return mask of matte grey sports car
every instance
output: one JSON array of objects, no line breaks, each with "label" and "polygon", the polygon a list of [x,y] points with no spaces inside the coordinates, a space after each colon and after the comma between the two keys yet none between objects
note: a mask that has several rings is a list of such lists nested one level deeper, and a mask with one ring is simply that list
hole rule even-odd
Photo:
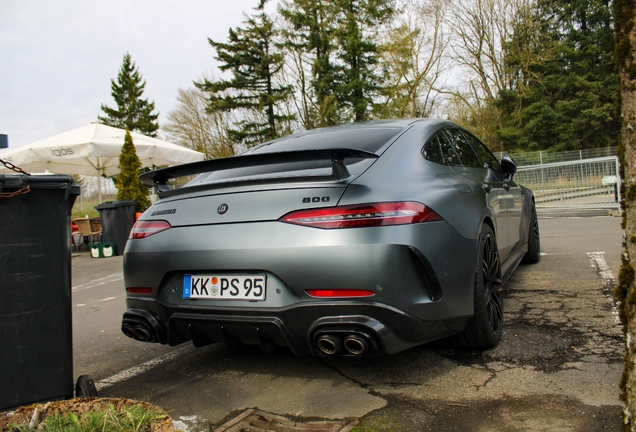
[{"label": "matte grey sports car", "polygon": [[[417,119],[351,124],[308,131],[261,144],[236,157],[206,161],[153,171],[140,176],[145,183],[158,187],[161,199],[142,215],[133,228],[124,253],[124,271],[128,311],[123,315],[122,333],[140,341],[175,345],[191,340],[196,347],[223,341],[231,348],[245,344],[259,345],[265,353],[282,345],[297,355],[339,355],[390,354],[445,337],[461,347],[479,350],[494,347],[502,336],[503,312],[502,286],[520,262],[534,263],[540,259],[540,240],[533,193],[513,180],[517,167],[508,155],[499,162],[475,136],[450,121]],[[194,178],[176,190],[171,183],[187,175]]]}]

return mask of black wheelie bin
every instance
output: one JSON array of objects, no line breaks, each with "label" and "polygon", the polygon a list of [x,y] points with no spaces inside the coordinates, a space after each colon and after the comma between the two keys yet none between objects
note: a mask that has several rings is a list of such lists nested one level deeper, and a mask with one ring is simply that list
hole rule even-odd
[{"label": "black wheelie bin", "polygon": [[[80,189],[69,175],[50,175],[0,174],[0,410],[37,402],[72,398],[74,394],[73,379],[72,313],[71,304],[71,253],[70,212]],[[83,375],[75,387],[79,396],[96,393],[91,378]]]},{"label": "black wheelie bin", "polygon": [[113,242],[115,249],[115,255],[122,255],[130,232],[135,222],[135,214],[136,202],[131,200],[122,200],[103,203],[95,207],[99,212],[102,231],[102,242]]}]

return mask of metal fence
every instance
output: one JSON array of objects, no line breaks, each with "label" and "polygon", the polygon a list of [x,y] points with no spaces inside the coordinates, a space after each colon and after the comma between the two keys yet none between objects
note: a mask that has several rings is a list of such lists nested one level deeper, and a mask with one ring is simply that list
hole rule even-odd
[{"label": "metal fence", "polygon": [[618,175],[619,162],[617,156],[607,156],[592,158],[540,164],[525,166],[519,166],[515,177],[516,181],[533,190],[537,207],[595,207],[619,208],[620,198],[620,179]]},{"label": "metal fence", "polygon": [[[610,156],[616,156],[616,147],[608,147],[604,148],[586,149],[561,152],[551,152],[543,151],[520,153],[511,153],[510,155],[518,166],[527,166],[549,164],[553,163],[568,162],[577,160],[592,159]],[[500,160],[503,153],[498,154]]]}]

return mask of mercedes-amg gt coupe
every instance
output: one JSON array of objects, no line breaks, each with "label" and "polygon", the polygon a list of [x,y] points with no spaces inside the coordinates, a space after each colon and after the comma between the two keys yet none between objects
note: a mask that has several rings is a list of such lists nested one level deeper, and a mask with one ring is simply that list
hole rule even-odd
[{"label": "mercedes-amg gt coupe", "polygon": [[501,339],[504,311],[502,286],[520,262],[534,263],[540,260],[540,237],[533,192],[515,182],[516,165],[507,154],[499,162],[481,141],[458,125],[445,120],[415,119],[356,123],[307,131],[260,144],[237,156],[166,168],[142,174],[142,181],[157,188],[160,199],[136,221],[124,250],[124,271],[127,310],[123,315],[122,332],[139,341],[176,345],[190,340],[195,347],[223,341],[229,348],[259,344],[264,353],[285,346],[297,355],[354,356],[394,353],[444,337],[457,347],[476,350],[494,348]]}]

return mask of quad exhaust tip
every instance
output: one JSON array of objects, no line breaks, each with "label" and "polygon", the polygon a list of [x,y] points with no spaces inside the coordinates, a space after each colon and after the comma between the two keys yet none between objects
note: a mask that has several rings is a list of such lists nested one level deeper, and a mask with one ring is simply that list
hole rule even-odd
[{"label": "quad exhaust tip", "polygon": [[345,335],[323,334],[316,339],[316,345],[319,351],[324,354],[330,356],[341,354],[349,354],[357,356],[362,355],[368,352],[370,347],[370,341],[363,335],[345,333]]},{"label": "quad exhaust tip", "polygon": [[368,344],[366,340],[360,336],[354,335],[350,335],[345,338],[344,342],[344,346],[346,350],[350,353],[354,355],[361,355],[367,352],[368,348]]},{"label": "quad exhaust tip", "polygon": [[145,342],[150,342],[154,341],[154,337],[153,336],[149,330],[142,326],[138,326],[134,328],[134,333],[135,339]]},{"label": "quad exhaust tip", "polygon": [[166,332],[164,326],[161,325],[153,315],[148,312],[143,310],[130,309],[124,314],[121,329],[121,330],[124,335],[135,340],[145,342],[153,342],[166,343]]},{"label": "quad exhaust tip", "polygon": [[135,337],[133,328],[125,324],[121,326],[121,329],[123,334],[128,337],[134,339]]},{"label": "quad exhaust tip", "polygon": [[327,355],[334,355],[339,353],[341,349],[342,341],[341,337],[330,335],[324,335],[319,337],[317,341],[317,345],[320,351]]},{"label": "quad exhaust tip", "polygon": [[153,342],[157,340],[153,330],[146,326],[140,323],[136,325],[132,325],[127,323],[123,323],[121,329],[123,334],[126,336],[139,341],[146,342]]}]

